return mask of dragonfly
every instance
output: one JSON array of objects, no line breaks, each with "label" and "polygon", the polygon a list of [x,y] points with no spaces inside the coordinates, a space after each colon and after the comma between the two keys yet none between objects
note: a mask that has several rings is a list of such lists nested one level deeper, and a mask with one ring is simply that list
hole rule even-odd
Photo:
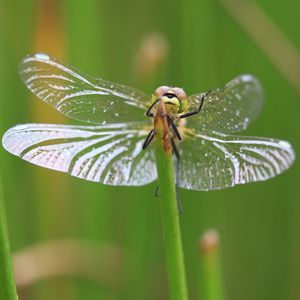
[{"label": "dragonfly", "polygon": [[155,156],[152,142],[156,136],[153,126],[153,117],[158,103],[163,102],[166,108],[169,129],[171,133],[174,160],[178,161],[177,185],[183,188],[201,191],[216,190],[250,182],[263,181],[275,176],[288,169],[295,159],[294,149],[287,141],[272,138],[240,136],[234,134],[245,130],[260,112],[263,102],[263,90],[258,79],[251,75],[246,74],[238,76],[220,88],[207,92],[187,96],[183,89],[175,87],[161,86],[150,96],[143,92],[127,86],[95,78],[60,62],[46,54],[38,53],[24,58],[20,64],[19,71],[20,77],[31,92],[66,116],[87,123],[83,125],[35,124],[23,124],[12,127],[4,135],[2,141],[4,148],[9,152],[29,162],[47,168],[67,173],[78,178],[110,185],[138,186],[150,183],[157,179]]}]

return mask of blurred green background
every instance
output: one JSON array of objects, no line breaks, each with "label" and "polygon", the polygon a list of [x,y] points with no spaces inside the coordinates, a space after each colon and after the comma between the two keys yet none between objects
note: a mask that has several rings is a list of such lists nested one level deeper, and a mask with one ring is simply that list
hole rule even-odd
[{"label": "blurred green background", "polygon": [[[150,93],[159,85],[181,86],[190,94],[221,86],[238,74],[251,73],[260,79],[265,90],[266,100],[263,112],[245,134],[282,138],[291,142],[297,152],[300,146],[299,121],[300,63],[299,2],[291,0],[281,1],[259,0],[255,2],[226,0],[168,0],[164,1],[112,0],[18,1],[0,0],[0,135],[17,123],[35,122],[52,123],[74,123],[32,96],[22,83],[17,74],[17,65],[26,54],[36,52],[45,52],[71,64],[85,72],[105,79],[130,85]],[[17,253],[22,267],[16,270],[20,299],[167,299],[168,295],[158,199],[154,197],[155,183],[144,187],[113,187],[87,182],[29,164],[1,150],[0,170],[4,191],[12,252]],[[221,191],[199,192],[180,190],[180,196],[186,212],[180,217],[190,299],[199,299],[200,286],[197,241],[207,228],[216,228],[220,234],[226,298],[232,300],[265,300],[300,299],[300,234],[299,159],[292,168],[284,174],[266,182],[251,184]],[[38,267],[30,259],[30,252],[37,259],[40,244],[45,246]]]}]

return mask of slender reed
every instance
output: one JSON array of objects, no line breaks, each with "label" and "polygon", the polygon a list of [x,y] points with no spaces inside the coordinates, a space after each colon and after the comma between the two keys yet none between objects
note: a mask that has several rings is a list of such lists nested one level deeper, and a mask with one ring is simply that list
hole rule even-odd
[{"label": "slender reed", "polygon": [[7,227],[6,222],[5,209],[1,183],[0,184],[0,299],[11,300],[16,300],[18,299],[13,271],[10,253],[10,249],[9,245]]},{"label": "slender reed", "polygon": [[173,161],[169,130],[165,114],[165,109],[164,104],[160,102],[157,109],[156,115],[154,119],[154,127],[156,134],[156,159],[161,207],[162,227],[165,246],[165,251],[169,284],[170,296],[171,300],[187,300],[188,298],[184,264],[183,253],[179,222],[179,216],[176,198],[175,184],[173,170]]},{"label": "slender reed", "polygon": [[200,299],[211,300],[224,300],[224,295],[222,281],[222,275],[220,258],[219,249],[219,236],[217,231],[213,230],[208,230],[201,238],[199,242],[199,248],[201,267],[200,289],[201,297]]}]

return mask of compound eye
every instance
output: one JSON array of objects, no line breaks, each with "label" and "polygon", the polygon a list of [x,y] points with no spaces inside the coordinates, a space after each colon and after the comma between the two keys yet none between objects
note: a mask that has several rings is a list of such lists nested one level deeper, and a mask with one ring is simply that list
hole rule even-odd
[{"label": "compound eye", "polygon": [[164,95],[169,89],[169,87],[167,86],[161,86],[157,88],[154,93],[157,97],[160,97]]},{"label": "compound eye", "polygon": [[187,96],[183,89],[181,88],[176,87],[175,89],[174,87],[174,91],[176,95],[179,100],[183,100],[183,99],[187,98]]}]

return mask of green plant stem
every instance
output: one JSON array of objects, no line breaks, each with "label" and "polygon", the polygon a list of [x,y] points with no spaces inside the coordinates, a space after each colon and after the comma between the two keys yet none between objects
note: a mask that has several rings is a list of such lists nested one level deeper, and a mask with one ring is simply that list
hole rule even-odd
[{"label": "green plant stem", "polygon": [[170,143],[168,128],[165,117],[155,117],[156,145],[156,159],[161,207],[162,227],[165,246],[165,251],[169,284],[170,296],[171,300],[187,300],[188,298],[182,245],[179,222],[179,216],[177,204],[174,178],[173,171],[173,162],[172,151]]},{"label": "green plant stem", "polygon": [[219,236],[216,230],[208,230],[202,237],[199,244],[200,256],[200,273],[201,277],[200,280],[200,291],[201,295],[200,299],[211,300],[224,300],[224,296],[222,280],[222,274],[220,257],[219,248]]},{"label": "green plant stem", "polygon": [[1,183],[0,184],[0,299],[11,300],[17,300],[18,298],[16,288],[13,271],[11,260],[9,243],[8,238],[8,234],[6,222],[5,209]]}]

